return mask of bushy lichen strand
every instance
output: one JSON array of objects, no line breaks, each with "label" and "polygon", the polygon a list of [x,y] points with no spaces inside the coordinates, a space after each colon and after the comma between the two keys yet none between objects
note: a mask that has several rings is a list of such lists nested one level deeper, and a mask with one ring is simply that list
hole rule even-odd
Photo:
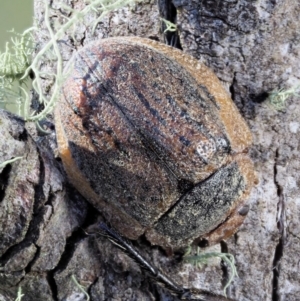
[{"label": "bushy lichen strand", "polygon": [[284,110],[286,106],[286,100],[290,97],[300,97],[299,90],[300,92],[300,85],[296,85],[298,86],[294,86],[289,89],[282,89],[269,93],[269,102],[271,106],[277,110]]},{"label": "bushy lichen strand", "polygon": [[32,53],[32,33],[35,28],[29,28],[21,34],[15,33],[13,29],[11,32],[16,36],[10,42],[6,43],[6,47],[4,52],[0,54],[0,103],[7,105],[12,105],[17,106],[17,114],[24,116],[25,104],[27,104],[29,97],[26,87],[27,79],[23,77],[25,71],[30,64]]},{"label": "bushy lichen strand", "polygon": [[32,33],[34,29],[33,27],[28,29],[21,34],[15,33],[13,29],[11,32],[16,36],[10,40],[12,41],[6,43],[6,47],[4,52],[0,54],[0,75],[3,80],[6,80],[11,82],[15,80],[19,80],[23,77],[24,73],[30,64],[32,52]]},{"label": "bushy lichen strand", "polygon": [[237,271],[235,264],[235,259],[233,255],[229,253],[213,252],[201,252],[201,250],[198,246],[197,250],[196,255],[191,255],[192,253],[192,249],[190,246],[185,253],[183,257],[184,262],[189,263],[196,266],[196,267],[201,268],[203,265],[208,263],[209,259],[216,258],[220,258],[229,267],[231,272],[228,280],[223,290],[225,297],[226,295],[226,289],[229,287],[233,280],[235,276],[238,276]]}]

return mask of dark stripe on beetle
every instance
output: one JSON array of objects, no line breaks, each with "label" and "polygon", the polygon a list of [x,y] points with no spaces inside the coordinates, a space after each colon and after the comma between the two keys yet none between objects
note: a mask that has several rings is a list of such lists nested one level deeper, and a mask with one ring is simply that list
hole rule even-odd
[{"label": "dark stripe on beetle", "polygon": [[135,86],[131,85],[130,88],[138,98],[144,106],[145,107],[146,107],[151,114],[153,116],[162,124],[165,126],[166,126],[166,122],[164,118],[161,117],[156,109],[152,108],[149,102],[142,93],[137,90]]}]

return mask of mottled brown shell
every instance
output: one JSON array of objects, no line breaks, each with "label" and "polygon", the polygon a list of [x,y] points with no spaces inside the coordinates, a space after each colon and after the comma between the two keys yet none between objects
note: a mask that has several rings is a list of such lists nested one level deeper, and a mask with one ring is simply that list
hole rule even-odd
[{"label": "mottled brown shell", "polygon": [[245,218],[244,204],[254,182],[253,167],[246,150],[251,143],[251,133],[233,103],[217,78],[209,69],[190,56],[168,46],[146,39],[131,37],[102,39],[85,47],[73,55],[66,69],[68,77],[63,86],[61,98],[56,110],[56,128],[60,154],[71,182],[106,218],[116,229],[129,238],[135,239],[144,233],[151,242],[167,248],[177,248],[200,238],[206,238],[211,244],[233,234]]}]

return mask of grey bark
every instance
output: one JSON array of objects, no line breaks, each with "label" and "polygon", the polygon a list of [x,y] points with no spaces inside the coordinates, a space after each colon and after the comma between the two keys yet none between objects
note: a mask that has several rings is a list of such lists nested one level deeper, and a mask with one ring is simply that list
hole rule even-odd
[{"label": "grey bark", "polygon": [[[233,238],[213,248],[234,254],[239,277],[235,279],[228,291],[229,296],[239,301],[278,300],[297,301],[300,291],[300,273],[299,261],[300,231],[299,218],[300,212],[299,185],[300,97],[288,98],[284,110],[276,111],[265,97],[273,90],[299,85],[300,79],[300,19],[300,3],[296,0],[286,0],[278,2],[272,0],[254,1],[247,0],[231,1],[161,1],[159,5],[161,15],[178,24],[179,39],[177,43],[185,51],[203,61],[212,68],[231,93],[233,99],[248,122],[253,134],[254,141],[251,153],[260,183],[254,188],[249,200],[251,208],[245,222]],[[18,286],[22,287],[25,295],[22,300],[86,300],[83,294],[71,279],[72,274],[87,289],[92,300],[171,300],[169,295],[150,283],[135,262],[104,238],[87,235],[83,230],[96,222],[99,214],[67,183],[61,164],[52,153],[55,137],[37,138],[30,128],[34,140],[24,128],[24,122],[3,112],[1,120],[0,162],[12,157],[22,155],[23,159],[1,169],[0,206],[0,301],[14,300]],[[163,41],[158,6],[154,1],[148,1],[129,9],[122,9],[108,15],[97,27],[96,35],[92,35],[90,26],[92,18],[74,32],[67,33],[61,45],[64,52],[64,61],[68,60],[72,52],[94,39],[111,36],[134,35],[153,38]],[[201,268],[180,263],[174,258],[167,257],[158,247],[150,247],[143,239],[134,244],[153,262],[184,287],[199,287],[220,293],[229,271],[217,261]],[[43,28],[43,5],[36,0],[35,13],[39,26]],[[37,37],[41,44],[48,35]],[[77,7],[84,4],[80,1],[72,4]],[[51,64],[45,63],[45,70],[51,69]],[[53,5],[59,6],[59,2],[54,1]]]}]

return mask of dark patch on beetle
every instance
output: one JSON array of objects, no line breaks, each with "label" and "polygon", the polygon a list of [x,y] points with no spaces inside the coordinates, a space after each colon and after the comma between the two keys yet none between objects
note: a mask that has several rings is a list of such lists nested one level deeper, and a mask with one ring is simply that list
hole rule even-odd
[{"label": "dark patch on beetle", "polygon": [[[97,175],[95,179],[90,181],[91,186],[98,194],[101,199],[108,201],[112,200],[114,195],[120,195],[121,192],[123,196],[119,201],[123,203],[122,198],[127,199],[127,209],[137,220],[146,225],[148,222],[144,220],[144,212],[147,211],[148,215],[152,215],[151,210],[149,210],[147,202],[159,204],[161,201],[161,197],[162,189],[157,186],[158,182],[154,186],[154,177],[151,182],[151,186],[147,185],[143,185],[138,188],[131,183],[139,183],[140,179],[139,175],[128,172],[127,174],[122,166],[111,164],[121,159],[116,157],[114,150],[105,153],[100,151],[98,142],[94,143],[98,149],[97,157],[95,157],[93,153],[88,152],[84,149],[80,149],[75,145],[71,145],[71,148],[75,150],[77,156],[78,166],[80,168],[87,168],[87,162],[89,162],[88,167],[91,173]],[[132,201],[137,199],[137,195],[143,195],[148,197],[140,200],[141,202],[133,204]],[[143,147],[143,148],[134,152],[146,152],[148,155],[149,150]],[[123,160],[128,162],[129,158],[123,155]],[[104,183],[101,186],[101,191],[99,191],[99,183]],[[100,167],[98,163],[99,159],[103,163]],[[167,177],[171,180],[173,176],[169,174]],[[134,150],[130,150],[131,153]],[[127,189],[131,186],[131,189]],[[157,204],[154,208],[157,208]]]},{"label": "dark patch on beetle", "polygon": [[114,139],[114,144],[116,148],[120,150],[122,145],[121,143],[118,139]]},{"label": "dark patch on beetle", "polygon": [[182,196],[183,193],[184,194],[189,191],[194,187],[194,184],[190,181],[186,179],[179,179],[178,182],[178,187],[177,185],[178,190]]},{"label": "dark patch on beetle", "polygon": [[[229,212],[233,203],[240,197],[245,188],[245,182],[243,177],[240,173],[237,163],[234,162],[229,165],[222,167],[207,179],[199,183],[190,191],[181,197],[182,198],[160,218],[156,224],[155,228],[157,232],[170,238],[175,241],[184,234],[189,233],[189,237],[193,237],[196,231],[200,236],[212,230],[210,221],[213,219],[218,221],[220,224],[223,220],[224,212],[228,211]],[[202,233],[199,233],[199,225],[201,225]],[[184,220],[189,220],[189,223],[183,223]]]}]

